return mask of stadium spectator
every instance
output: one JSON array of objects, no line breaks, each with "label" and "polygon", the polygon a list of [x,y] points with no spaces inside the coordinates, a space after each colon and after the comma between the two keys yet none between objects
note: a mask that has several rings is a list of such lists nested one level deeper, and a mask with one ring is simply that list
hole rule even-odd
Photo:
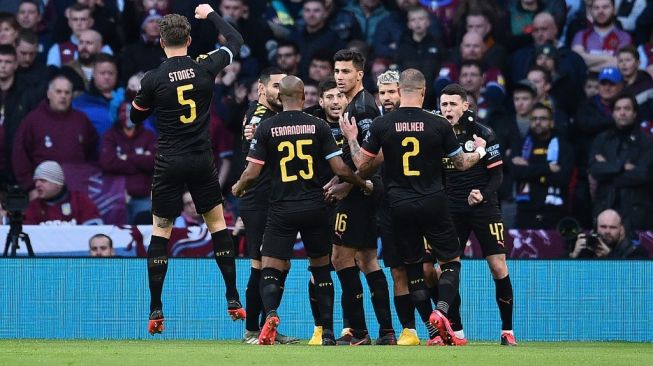
[{"label": "stadium spectator", "polygon": [[304,109],[309,109],[309,108],[318,106],[319,101],[318,84],[313,81],[307,80],[304,84],[304,95],[305,99],[304,104]]},{"label": "stadium spectator", "polygon": [[48,160],[40,163],[37,167],[33,176],[37,199],[30,201],[25,211],[25,217],[24,224],[29,225],[101,225],[102,221],[97,207],[87,195],[81,192],[68,190],[65,184],[64,172],[58,162]]},{"label": "stadium spectator", "polygon": [[283,42],[278,45],[275,56],[277,65],[279,68],[287,74],[296,76],[299,75],[299,66],[301,58],[297,45],[291,42]]},{"label": "stadium spectator", "polygon": [[514,227],[522,229],[528,228],[535,229],[554,229],[560,219],[564,216],[567,197],[567,186],[572,174],[573,162],[573,152],[571,147],[565,139],[555,135],[553,114],[550,108],[543,104],[539,103],[534,106],[530,116],[531,122],[529,133],[522,144],[520,152],[516,153],[510,162],[512,172],[517,185],[517,214]]},{"label": "stadium spectator", "polygon": [[583,87],[584,93],[586,99],[591,98],[599,94],[599,89],[598,72],[588,72],[586,80]]},{"label": "stadium spectator", "polygon": [[596,231],[588,234],[582,233],[578,235],[573,250],[569,255],[572,258],[624,259],[646,259],[649,255],[646,249],[641,245],[635,243],[630,237],[629,233],[624,226],[619,213],[611,209],[606,209],[597,216]]},{"label": "stadium spectator", "polygon": [[154,159],[157,144],[155,135],[141,124],[136,125],[131,122],[128,114],[132,104],[122,103],[120,107],[118,120],[112,128],[108,129],[102,139],[102,147],[100,153],[99,163],[104,173],[125,177],[125,185],[127,197],[128,223],[133,224],[136,217],[143,212],[147,212],[148,217],[151,210],[150,194],[154,169]]},{"label": "stadium spectator", "polygon": [[39,0],[21,0],[16,15],[16,19],[21,28],[25,30],[29,30],[35,33],[38,39],[37,57],[41,63],[45,64],[47,51],[50,46],[51,38],[50,32],[43,19]]},{"label": "stadium spectator", "polygon": [[90,90],[90,87],[96,56],[102,53],[103,43],[102,36],[95,30],[89,29],[80,33],[78,51],[78,58],[69,62],[62,67],[59,72],[67,77],[73,84],[74,96],[76,97]]},{"label": "stadium spectator", "polygon": [[[559,136],[568,137],[569,118],[566,112],[560,106],[559,99],[552,95],[551,96],[552,84],[552,75],[543,67],[535,65],[531,69],[527,75],[527,79],[536,86],[538,94],[536,100],[537,103],[541,103],[551,108],[553,112],[556,130]],[[564,93],[560,97],[565,98]],[[569,90],[565,91],[570,94]]]},{"label": "stadium spectator", "polygon": [[639,106],[644,105],[649,99],[653,99],[653,78],[646,72],[639,69],[640,65],[639,54],[634,46],[627,46],[620,49],[617,54],[617,66],[624,80],[624,86],[623,93],[632,94],[636,99]]},{"label": "stadium spectator", "polygon": [[[397,46],[400,40],[408,30],[407,26],[408,22],[407,14],[410,9],[418,6],[420,0],[395,0],[396,10],[390,10],[389,14],[382,20],[382,26],[377,28],[371,45],[374,52],[374,57],[380,57],[388,59],[394,59],[396,54]],[[433,14],[429,14],[430,25],[428,29],[429,34],[439,41],[442,41],[442,32],[438,20]]]},{"label": "stadium spectator", "polygon": [[[481,11],[475,11],[475,10],[468,13],[465,18],[465,26],[466,32],[472,32],[477,34],[482,38],[483,44],[483,61],[485,66],[500,69],[503,73],[507,65],[507,54],[506,50],[501,44],[497,43],[493,35],[493,29],[492,22],[488,15]],[[516,44],[511,44],[510,47],[516,47]]]},{"label": "stadium spectator", "polygon": [[533,30],[531,34],[533,40],[533,44],[522,48],[513,53],[510,62],[511,70],[510,77],[513,82],[524,79],[531,65],[537,64],[538,50],[542,50],[540,47],[546,44],[552,45],[556,48],[551,53],[554,57],[556,73],[560,75],[566,75],[570,78],[577,89],[582,87],[586,73],[587,67],[584,60],[575,52],[569,47],[559,42],[559,29],[553,16],[547,12],[541,12],[536,15],[533,21]]},{"label": "stadium spectator", "polygon": [[484,123],[491,124],[485,121],[492,121],[496,113],[502,110],[503,99],[496,100],[497,95],[503,95],[503,91],[494,94],[493,96],[488,94],[488,92],[499,89],[499,85],[486,83],[487,77],[497,76],[493,72],[494,70],[483,71],[481,64],[477,61],[470,60],[461,62],[460,70],[459,83],[475,101],[477,117]]},{"label": "stadium spectator", "polygon": [[637,103],[633,95],[623,94],[616,98],[612,104],[612,116],[614,123],[612,128],[603,132],[596,137],[592,146],[589,161],[589,173],[598,182],[594,196],[594,214],[609,208],[618,211],[629,229],[644,230],[653,228],[653,141],[641,131],[637,122]]},{"label": "stadium spectator", "polygon": [[325,0],[325,6],[328,14],[327,21],[328,27],[344,42],[349,42],[356,39],[362,39],[363,37],[361,28],[354,13],[350,9],[346,9],[338,6],[334,0]]},{"label": "stadium spectator", "polygon": [[49,70],[41,60],[37,59],[38,46],[38,38],[36,34],[30,30],[24,29],[19,32],[16,42],[16,50],[18,65],[16,75],[24,81],[32,85],[43,85],[49,77]]},{"label": "stadium spectator", "polygon": [[[49,66],[60,67],[78,58],[79,37],[83,31],[91,29],[94,23],[94,20],[91,15],[91,8],[77,3],[67,8],[66,15],[67,21],[72,33],[68,40],[52,45],[48,52],[46,64]],[[101,50],[103,53],[112,54],[114,53],[108,45],[104,45]]]},{"label": "stadium spectator", "polygon": [[362,33],[362,40],[371,45],[373,42],[375,33],[383,19],[387,17],[389,13],[381,1],[382,0],[358,0],[358,2],[352,2],[344,9],[354,14]]},{"label": "stadium spectator", "polygon": [[[513,99],[514,113],[510,113],[503,116],[496,121],[491,121],[497,137],[497,140],[502,149],[501,153],[504,160],[509,161],[520,153],[523,142],[530,128],[530,117],[532,109],[536,102],[537,93],[537,89],[535,85],[526,79],[524,79],[514,85],[513,92]],[[503,164],[503,179],[498,193],[501,204],[504,222],[507,227],[514,227],[516,208],[514,189],[515,182],[513,178],[510,164]]]},{"label": "stadium spectator", "polygon": [[73,100],[73,107],[85,113],[95,128],[99,136],[103,136],[105,132],[109,129],[116,119],[118,108],[124,99],[124,88],[117,88],[117,82],[118,72],[115,60],[110,56],[101,54],[96,56],[94,61],[92,81],[89,87],[89,91],[84,93]]},{"label": "stadium spectator", "polygon": [[578,32],[574,37],[572,44],[572,49],[582,57],[590,70],[597,71],[617,64],[616,55],[617,51],[621,48],[632,43],[630,35],[617,27],[615,14],[614,0],[593,0],[590,11],[593,21],[592,27]]},{"label": "stadium spectator", "polygon": [[621,25],[622,29],[628,32],[633,33],[636,28],[636,23],[637,19],[644,10],[646,6],[648,0],[614,0],[614,3],[616,11],[616,16]]},{"label": "stadium spectator", "polygon": [[433,91],[433,81],[440,70],[440,66],[445,54],[443,46],[428,31],[430,24],[430,17],[427,11],[420,7],[415,7],[408,11],[407,28],[410,30],[404,34],[397,45],[396,62],[399,69],[404,70],[409,68],[413,68],[422,72],[427,82],[427,88],[425,100],[425,108],[431,108],[435,107],[436,96]]},{"label": "stadium spectator", "polygon": [[[542,67],[551,75],[551,83],[550,94],[553,100],[557,100],[557,107],[562,109],[568,115],[574,115],[578,106],[578,101],[584,98],[583,90],[582,77],[574,76],[572,69],[558,66],[561,61],[558,55],[558,50],[552,43],[546,43],[537,47],[535,51],[535,65]],[[581,72],[585,73],[587,69],[583,68]],[[582,62],[576,54],[570,51],[573,54]]]},{"label": "stadium spectator", "polygon": [[289,38],[299,46],[301,56],[300,67],[300,73],[306,74],[310,61],[315,53],[319,50],[327,49],[332,53],[344,47],[345,43],[331,30],[326,25],[326,20],[327,14],[323,0],[306,0],[303,6],[303,16],[304,26],[294,29]]},{"label": "stadium spectator", "polygon": [[13,148],[15,136],[21,122],[26,115],[38,104],[42,97],[43,92],[37,88],[30,86],[27,82],[22,82],[16,74],[18,67],[17,55],[15,50],[12,46],[6,45],[0,45],[0,183],[2,186],[9,181],[13,181],[13,177],[11,165],[11,153]]},{"label": "stadium spectator", "polygon": [[[73,6],[83,6],[89,9],[92,22],[91,28],[97,31],[102,35],[105,42],[112,50],[118,51],[122,49],[122,42],[118,31],[119,11],[114,1],[84,0],[68,0],[62,4]],[[67,40],[73,31],[66,17],[66,13],[61,16],[56,17],[53,26],[53,42],[61,42]]]},{"label": "stadium spectator", "polygon": [[180,228],[184,228],[192,226],[200,226],[204,224],[204,221],[202,215],[198,214],[194,203],[190,194],[191,193],[187,191],[182,194],[182,201],[183,207],[180,216],[175,219],[173,227]]},{"label": "stadium spectator", "polygon": [[318,83],[333,77],[333,58],[332,54],[324,50],[315,53],[311,59],[308,71],[308,78],[317,82]]},{"label": "stadium spectator", "polygon": [[92,257],[115,257],[115,251],[113,247],[113,241],[108,235],[104,234],[94,234],[89,240],[89,255]]},{"label": "stadium spectator", "polygon": [[132,44],[138,42],[142,33],[142,26],[143,20],[147,18],[150,14],[160,14],[164,15],[169,13],[169,0],[136,0],[134,1],[125,1],[122,13],[122,20],[124,31],[124,39],[126,44]]},{"label": "stadium spectator", "polygon": [[37,165],[46,160],[52,160],[62,163],[81,163],[94,160],[97,155],[98,139],[97,133],[88,119],[83,113],[71,107],[72,91],[72,85],[69,80],[62,76],[57,76],[49,84],[46,101],[44,100],[24,118],[16,132],[12,155],[13,171],[17,182],[26,189],[32,185],[32,175]]},{"label": "stadium spectator", "polygon": [[0,45],[7,45],[16,46],[16,40],[20,27],[12,13],[0,13]]},{"label": "stadium spectator", "polygon": [[122,85],[126,82],[130,76],[139,72],[145,72],[155,68],[165,59],[165,54],[159,44],[160,29],[158,21],[162,18],[161,14],[155,12],[148,15],[143,21],[141,25],[141,35],[137,42],[129,44],[124,48],[120,61],[122,80]]}]

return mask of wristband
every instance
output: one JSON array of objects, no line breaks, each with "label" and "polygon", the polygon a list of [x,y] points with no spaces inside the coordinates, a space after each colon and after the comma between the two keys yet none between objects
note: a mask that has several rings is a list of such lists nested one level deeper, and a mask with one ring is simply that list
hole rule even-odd
[{"label": "wristband", "polygon": [[477,153],[480,155],[480,159],[484,159],[482,158],[486,155],[486,151],[484,147],[480,146],[476,148],[475,151]]}]

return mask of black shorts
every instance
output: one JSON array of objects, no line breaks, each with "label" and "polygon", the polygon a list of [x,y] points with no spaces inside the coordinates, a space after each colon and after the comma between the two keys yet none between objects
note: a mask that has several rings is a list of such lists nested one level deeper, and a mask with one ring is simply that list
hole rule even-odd
[{"label": "black shorts", "polygon": [[381,238],[382,252],[382,257],[385,267],[394,268],[404,266],[403,257],[397,247],[397,243],[395,239],[394,227],[392,223],[391,210],[386,200],[384,200],[377,211],[378,221],[378,230]]},{"label": "black shorts", "polygon": [[244,223],[247,247],[247,255],[250,259],[259,260],[261,259],[261,249],[268,213],[268,208],[262,209],[256,210],[241,210],[240,215]]},{"label": "black shorts", "polygon": [[424,239],[431,245],[433,257],[443,261],[447,261],[460,256],[462,251],[453,223],[448,211],[445,193],[441,192],[419,200],[403,203],[391,208],[392,217],[399,250],[403,255],[405,263],[412,263],[422,261],[424,257],[425,249]]},{"label": "black shorts", "polygon": [[377,249],[377,244],[376,199],[371,196],[365,196],[361,190],[354,187],[345,198],[337,203],[335,209],[334,230],[334,243],[335,245],[358,249]]},{"label": "black shorts", "polygon": [[451,214],[462,249],[465,246],[471,232],[473,231],[480,244],[483,256],[485,257],[498,254],[507,254],[504,238],[504,227],[501,212],[498,206],[490,204],[483,204],[476,207],[472,207],[463,211],[452,212]]},{"label": "black shorts", "polygon": [[155,165],[152,190],[152,211],[154,215],[164,218],[174,218],[180,215],[182,208],[182,195],[186,187],[189,191],[195,204],[196,210],[199,214],[204,214],[223,202],[221,191],[212,151],[195,152],[179,155],[157,155],[155,159]]},{"label": "black shorts", "polygon": [[328,211],[326,207],[298,212],[277,211],[271,207],[268,212],[268,216],[261,251],[263,256],[286,260],[292,258],[293,247],[299,231],[309,258],[316,258],[329,255],[331,247],[330,238],[330,223],[328,220]]}]

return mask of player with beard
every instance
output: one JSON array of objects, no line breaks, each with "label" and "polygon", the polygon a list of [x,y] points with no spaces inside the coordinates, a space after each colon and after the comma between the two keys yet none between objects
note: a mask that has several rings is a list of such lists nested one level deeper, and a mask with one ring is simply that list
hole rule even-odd
[{"label": "player with beard", "polygon": [[[386,194],[377,213],[378,215],[379,232],[382,244],[382,255],[385,266],[390,268],[393,281],[393,298],[396,311],[403,329],[396,344],[405,346],[419,345],[420,341],[415,328],[415,308],[410,298],[408,287],[405,267],[400,252],[397,248],[393,230],[389,203]],[[399,73],[395,71],[387,71],[377,77],[378,96],[384,115],[397,109],[400,105],[399,82]]]},{"label": "player with beard", "polygon": [[327,124],[322,120],[301,111],[304,101],[303,82],[295,76],[286,76],[280,82],[279,95],[283,104],[283,112],[265,121],[257,130],[253,139],[247,159],[250,163],[232,189],[234,196],[240,196],[260,173],[263,166],[269,165],[271,184],[269,194],[271,203],[262,246],[262,272],[260,289],[267,317],[259,338],[259,344],[273,344],[280,319],[277,310],[282,295],[281,284],[282,271],[291,255],[296,235],[300,231],[309,259],[311,272],[316,282],[315,290],[321,321],[324,328],[322,345],[336,345],[333,333],[333,310],[334,290],[330,272],[329,255],[331,247],[329,222],[326,204],[323,197],[322,178],[329,169],[344,180],[352,183],[371,194],[373,186],[356,175],[341,159],[342,151],[337,146]]},{"label": "player with beard", "polygon": [[[479,136],[487,141],[487,154],[480,163],[465,171],[459,171],[449,158],[443,158],[443,165],[445,169],[446,190],[450,212],[463,250],[472,230],[480,243],[483,255],[486,259],[495,283],[497,303],[502,321],[502,329],[500,340],[502,345],[514,346],[516,343],[512,329],[513,291],[506,263],[506,248],[504,242],[504,228],[497,193],[502,181],[502,159],[499,145],[493,130],[477,121],[472,111],[468,109],[467,94],[459,84],[451,84],[444,88],[440,97],[440,111],[452,126],[462,150],[469,153],[475,150],[474,136]],[[451,340],[450,345],[465,345],[467,342],[464,335],[460,314],[460,295],[458,294],[449,311],[449,318],[455,335]],[[429,271],[425,274],[433,283],[437,282],[437,276],[431,265]]]},{"label": "player with beard", "polygon": [[[363,304],[363,289],[359,274],[359,268],[364,272],[372,295],[372,302],[379,324],[379,336],[376,345],[392,345],[396,344],[390,309],[388,284],[377,258],[377,233],[376,210],[380,200],[379,190],[382,185],[379,178],[375,176],[374,183],[376,195],[367,197],[360,189],[353,189],[350,184],[337,183],[335,178],[325,187],[328,197],[332,196],[339,199],[336,205],[334,241],[332,260],[343,290],[341,299],[345,321],[342,337],[337,342],[342,345],[362,345],[371,344],[365,320]],[[364,89],[362,83],[365,60],[361,52],[345,49],[337,52],[334,57],[335,63],[334,72],[338,90],[344,93],[349,101],[344,118],[355,120],[358,131],[358,139],[362,141],[372,122],[380,114],[373,95]],[[345,144],[343,150],[343,159],[351,168],[355,169],[349,144]]]},{"label": "player with beard", "polygon": [[[341,128],[351,148],[351,155],[359,170],[358,174],[364,177],[374,173],[380,164],[384,165],[383,176],[388,198],[395,237],[406,268],[410,296],[424,324],[430,328],[428,345],[434,345],[438,335],[448,342],[454,335],[447,318],[449,309],[458,293],[461,249],[448,209],[442,178],[442,157],[450,157],[457,169],[466,170],[475,165],[486,153],[484,147],[486,143],[482,138],[474,136],[474,152],[465,154],[459,146],[452,128],[446,119],[423,110],[422,106],[426,90],[426,82],[422,73],[414,68],[401,72],[399,84],[401,104],[397,110],[375,119],[360,148],[357,139],[357,126],[352,122],[342,119]],[[424,239],[429,241],[442,269],[442,274],[439,284],[440,298],[433,312],[424,278],[422,263],[424,252]]]},{"label": "player with beard", "polygon": [[[262,300],[260,295],[259,286],[261,275],[261,248],[269,205],[270,178],[268,168],[264,168],[258,178],[239,201],[240,215],[244,223],[247,246],[247,253],[251,261],[250,275],[246,290],[246,310],[250,315],[246,320],[246,330],[241,342],[249,344],[257,344],[261,328],[265,319],[265,315],[262,311]],[[283,109],[278,96],[279,92],[279,82],[287,75],[277,67],[271,67],[262,71],[258,81],[258,100],[250,104],[243,121],[243,153],[248,154],[250,142],[255,130],[264,120],[275,115]],[[297,343],[300,339],[277,334],[277,342],[282,344]],[[289,263],[282,276],[282,289],[289,270]],[[261,314],[260,318],[254,314]]]}]

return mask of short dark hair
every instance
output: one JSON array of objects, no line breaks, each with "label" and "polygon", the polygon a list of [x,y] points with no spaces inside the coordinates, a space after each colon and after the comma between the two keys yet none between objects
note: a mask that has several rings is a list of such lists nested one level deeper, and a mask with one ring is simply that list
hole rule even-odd
[{"label": "short dark hair", "polygon": [[104,53],[100,53],[96,55],[95,55],[93,61],[94,59],[94,64],[107,63],[111,63],[115,66],[117,67],[117,63],[115,58],[112,56],[108,54]]},{"label": "short dark hair", "polygon": [[298,45],[294,42],[290,41],[282,41],[278,43],[277,50],[280,48],[284,47],[288,47],[293,48],[295,54],[297,54],[299,53],[299,49]]},{"label": "short dark hair", "polygon": [[108,240],[110,249],[111,248],[113,248],[113,242],[110,236],[107,235],[102,233],[100,233],[93,235],[89,240],[89,246],[94,239],[101,238],[105,238]]},{"label": "short dark hair", "polygon": [[633,107],[634,112],[637,113],[638,111],[638,104],[637,100],[633,94],[628,92],[622,92],[615,97],[611,103],[611,108],[613,111],[615,107],[617,102],[624,99],[630,100]]},{"label": "short dark hair", "polygon": [[4,23],[8,23],[10,26],[16,30],[20,29],[20,26],[14,16],[14,14],[6,12],[0,12],[0,24]]},{"label": "short dark hair", "polygon": [[270,76],[272,75],[285,74],[280,68],[276,67],[272,66],[274,67],[269,67],[263,70],[260,75],[258,81],[262,84],[267,85],[267,84],[270,80]]},{"label": "short dark hair", "polygon": [[18,8],[20,8],[20,6],[26,3],[34,5],[37,9],[37,11],[40,15],[42,11],[40,2],[36,0],[21,0],[19,3]]},{"label": "short dark hair", "polygon": [[550,72],[548,70],[541,66],[537,65],[532,65],[534,66],[531,66],[527,73],[527,74],[533,71],[537,71],[541,72],[544,76],[546,82],[550,84],[552,83],[552,76]]},{"label": "short dark hair", "polygon": [[531,111],[531,113],[536,110],[541,109],[546,110],[548,114],[549,118],[549,119],[553,120],[553,112],[551,108],[545,104],[540,102],[537,102],[533,107]]},{"label": "short dark hair", "polygon": [[304,0],[302,6],[308,3],[315,2],[319,3],[324,7],[326,8],[326,4],[325,0]]},{"label": "short dark hair", "polygon": [[89,11],[90,14],[91,12],[91,8],[83,4],[79,3],[76,2],[67,8],[70,11],[80,12],[81,11]]},{"label": "short dark hair", "polygon": [[598,79],[599,73],[596,71],[588,71],[586,76],[586,80],[593,80],[598,81]]},{"label": "short dark hair", "polygon": [[337,51],[333,58],[334,62],[343,61],[352,61],[353,65],[357,71],[363,71],[365,64],[365,58],[362,53],[355,50],[349,49],[342,49]]},{"label": "short dark hair", "polygon": [[15,48],[11,45],[0,45],[0,55],[10,55],[14,56],[14,59],[17,56]]},{"label": "short dark hair", "polygon": [[482,74],[486,71],[485,70],[482,64],[482,63],[477,60],[464,60],[460,65],[459,71],[463,69],[463,67],[470,67],[470,66],[478,68],[481,74]]},{"label": "short dark hair", "polygon": [[319,84],[318,89],[318,93],[320,97],[323,97],[324,93],[329,90],[336,88],[337,88],[337,84],[335,80],[332,78],[326,78],[328,79],[324,80]]},{"label": "short dark hair", "polygon": [[319,49],[312,55],[310,61],[316,60],[320,61],[324,61],[328,62],[333,68],[333,53],[327,49]]},{"label": "short dark hair", "polygon": [[38,35],[33,31],[29,29],[21,29],[18,34],[17,38],[16,39],[16,44],[17,44],[21,41],[34,45],[38,45],[39,39],[38,40]]},{"label": "short dark hair", "polygon": [[319,85],[318,82],[312,79],[305,79],[307,80],[303,81],[304,85],[304,87],[309,86],[314,87],[319,89]]},{"label": "short dark hair", "polygon": [[621,54],[622,53],[628,53],[632,55],[633,55],[634,58],[639,61],[640,59],[638,50],[633,46],[631,45],[626,45],[618,50],[617,55]]},{"label": "short dark hair", "polygon": [[465,90],[461,85],[456,83],[452,83],[444,87],[441,93],[441,94],[448,95],[456,95],[460,96],[463,101],[467,101],[467,94],[468,94]]},{"label": "short dark hair", "polygon": [[177,14],[167,14],[159,21],[160,29],[160,36],[165,46],[170,46],[172,47],[185,45],[189,38],[191,28],[190,24],[185,16]]}]

